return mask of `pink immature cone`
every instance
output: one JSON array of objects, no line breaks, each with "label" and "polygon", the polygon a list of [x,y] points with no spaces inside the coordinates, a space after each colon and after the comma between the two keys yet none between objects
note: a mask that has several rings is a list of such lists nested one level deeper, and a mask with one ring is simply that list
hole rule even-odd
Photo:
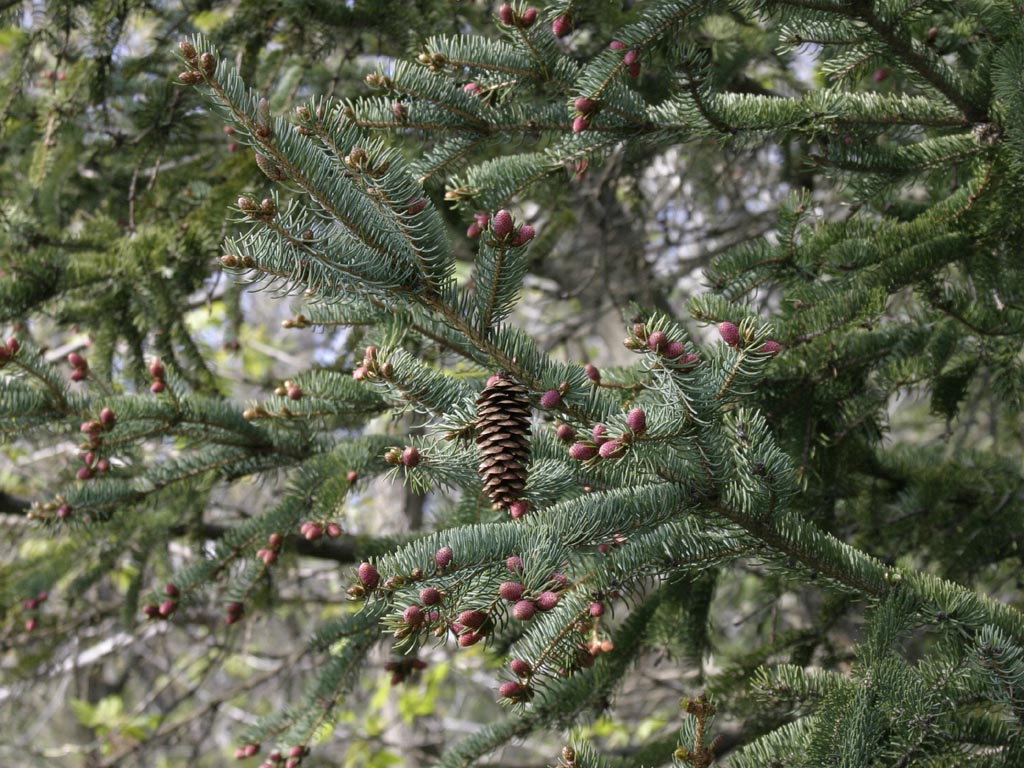
[{"label": "pink immature cone", "polygon": [[562,403],[562,397],[560,392],[554,389],[552,389],[545,392],[540,399],[540,406],[546,409],[551,409],[559,407]]},{"label": "pink immature cone", "polygon": [[535,228],[529,225],[522,225],[517,232],[512,242],[512,246],[519,247],[533,240],[535,236]]},{"label": "pink immature cone", "polygon": [[654,331],[648,336],[647,345],[650,350],[654,352],[659,352],[665,348],[668,343],[667,335],[661,331]]},{"label": "pink immature cone", "polygon": [[420,592],[419,596],[421,601],[424,605],[431,606],[440,603],[442,599],[442,593],[437,588],[431,587],[425,587]]},{"label": "pink immature cone", "polygon": [[519,677],[525,677],[531,674],[532,670],[532,666],[524,660],[520,659],[513,659],[510,663],[510,670]]},{"label": "pink immature cone", "polygon": [[467,628],[473,630],[479,629],[487,620],[487,614],[481,611],[467,610],[460,613],[458,617],[458,622]]},{"label": "pink immature cone", "polygon": [[537,8],[530,7],[523,12],[521,19],[523,27],[527,27],[531,26],[535,23],[537,16]]},{"label": "pink immature cone", "polygon": [[75,352],[68,353],[67,359],[68,363],[74,368],[85,368],[87,364],[85,359],[79,354]]},{"label": "pink immature cone", "polygon": [[377,587],[380,578],[379,573],[375,567],[370,562],[364,562],[359,566],[358,573],[358,577],[361,583],[366,587],[370,589]]},{"label": "pink immature cone", "polygon": [[570,18],[567,14],[563,14],[556,17],[552,22],[551,29],[555,37],[561,38],[569,34],[572,30],[572,23]]},{"label": "pink immature cone", "polygon": [[534,603],[528,600],[519,600],[513,607],[512,614],[517,620],[526,621],[532,619],[536,612],[536,607]]},{"label": "pink immature cone", "polygon": [[513,573],[521,573],[523,570],[523,566],[521,558],[515,555],[509,556],[506,561],[506,568]]},{"label": "pink immature cone", "polygon": [[438,550],[435,554],[435,562],[438,567],[443,569],[450,565],[453,560],[453,548],[445,546]]},{"label": "pink immature cone", "polygon": [[570,457],[579,461],[586,461],[594,458],[597,454],[597,449],[594,445],[580,442],[572,445],[569,450]]},{"label": "pink immature cone", "polygon": [[521,583],[513,581],[506,581],[501,584],[499,588],[499,595],[504,599],[510,602],[518,602],[522,597],[525,591],[525,587]]},{"label": "pink immature cone", "polygon": [[522,684],[514,681],[509,681],[502,684],[499,689],[499,692],[502,697],[510,699],[516,699],[521,697],[527,691]]},{"label": "pink immature cone", "polygon": [[646,431],[647,425],[646,415],[643,409],[639,408],[634,408],[627,414],[626,423],[630,430],[637,434],[642,434]]},{"label": "pink immature cone", "polygon": [[418,465],[420,458],[420,452],[413,446],[407,446],[401,454],[401,462],[406,466],[411,468]]},{"label": "pink immature cone", "polygon": [[569,424],[560,424],[556,429],[556,435],[559,440],[563,442],[572,442],[575,438],[575,430]]},{"label": "pink immature cone", "polygon": [[415,604],[407,607],[403,613],[403,620],[405,624],[411,627],[418,627],[424,622],[424,614],[421,608]]},{"label": "pink immature cone", "polygon": [[613,50],[624,50],[627,46],[620,41],[616,40],[612,40],[609,44],[609,48]]},{"label": "pink immature cone", "polygon": [[597,102],[593,99],[581,96],[576,98],[574,101],[574,109],[582,115],[587,115],[595,109]]},{"label": "pink immature cone", "polygon": [[599,455],[605,459],[615,459],[621,457],[624,451],[624,446],[617,440],[614,439],[602,444],[599,449]]},{"label": "pink immature cone", "polygon": [[554,608],[558,603],[560,598],[558,594],[552,591],[545,591],[539,594],[536,601],[537,608],[541,611],[548,611]]},{"label": "pink immature cone", "polygon": [[682,356],[685,352],[685,347],[682,341],[673,341],[664,346],[662,353],[666,359],[674,360]]},{"label": "pink immature cone", "polygon": [[518,519],[529,513],[529,504],[522,500],[517,500],[510,505],[509,509],[509,513],[512,519]]},{"label": "pink immature cone", "polygon": [[580,133],[584,132],[589,128],[590,122],[588,116],[580,115],[575,117],[572,124],[572,129],[574,133]]},{"label": "pink immature cone", "polygon": [[514,21],[514,13],[512,7],[506,3],[499,8],[498,15],[501,22],[506,25],[512,25]]},{"label": "pink immature cone", "polygon": [[528,224],[523,224],[515,234],[515,236],[512,240],[512,245],[516,247],[523,246],[530,242],[538,231]]},{"label": "pink immature cone", "polygon": [[729,346],[736,347],[739,343],[739,331],[736,325],[728,321],[723,321],[718,326],[719,333],[723,341]]},{"label": "pink immature cone", "polygon": [[591,364],[584,365],[584,369],[589,379],[594,382],[599,384],[601,380],[600,370],[595,366]]},{"label": "pink immature cone", "polygon": [[781,351],[781,345],[777,342],[773,340],[769,340],[763,344],[759,351],[762,353],[774,356],[778,355]]},{"label": "pink immature cone", "polygon": [[498,240],[504,240],[512,234],[513,230],[513,219],[509,210],[501,209],[495,214],[491,223],[491,230]]}]

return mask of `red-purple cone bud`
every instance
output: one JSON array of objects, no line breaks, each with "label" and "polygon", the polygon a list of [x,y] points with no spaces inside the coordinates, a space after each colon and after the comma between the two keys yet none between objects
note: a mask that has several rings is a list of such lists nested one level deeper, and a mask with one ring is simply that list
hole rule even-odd
[{"label": "red-purple cone bud", "polygon": [[157,379],[162,379],[165,375],[165,371],[164,367],[159,359],[154,359],[149,366],[149,372],[152,378]]},{"label": "red-purple cone bud", "polygon": [[113,410],[108,407],[104,407],[100,413],[100,420],[105,427],[110,428],[116,423],[116,416]]},{"label": "red-purple cone bud", "polygon": [[632,49],[627,51],[623,58],[624,63],[628,65],[634,64],[638,61],[639,57],[639,51],[636,49]]},{"label": "red-purple cone bud", "polygon": [[358,577],[360,581],[366,588],[373,589],[379,584],[380,576],[376,568],[370,562],[364,562],[359,566],[358,573]]},{"label": "red-purple cone bud", "polygon": [[513,607],[512,614],[517,620],[526,621],[532,619],[536,612],[536,607],[534,603],[528,600],[519,600]]},{"label": "red-purple cone bud", "polygon": [[765,342],[759,350],[761,353],[768,354],[772,356],[778,355],[781,351],[781,345],[777,342],[773,340],[770,340]]},{"label": "red-purple cone bud", "polygon": [[532,7],[525,9],[521,17],[523,27],[530,27],[535,23],[537,16],[537,9]]},{"label": "red-purple cone bud", "polygon": [[68,354],[67,359],[68,363],[74,368],[85,368],[87,364],[85,359],[78,353],[72,352]]},{"label": "red-purple cone bud", "polygon": [[143,612],[145,616],[149,619],[155,619],[160,615],[159,610],[159,606],[155,604],[151,603],[147,604],[143,607]]},{"label": "red-purple cone bud", "polygon": [[468,94],[473,95],[477,95],[482,92],[483,89],[477,83],[473,82],[469,82],[463,86],[463,91]]},{"label": "red-purple cone bud", "polygon": [[424,618],[424,614],[421,608],[416,605],[408,606],[403,613],[403,620],[405,624],[411,627],[419,627],[423,622]]},{"label": "red-purple cone bud", "polygon": [[77,479],[82,480],[87,480],[91,478],[93,474],[92,469],[87,466],[82,466],[84,467],[79,468],[76,474]]},{"label": "red-purple cone bud", "polygon": [[312,523],[305,527],[305,530],[303,534],[305,539],[309,541],[315,541],[321,538],[324,532],[323,527],[316,523]]},{"label": "red-purple cone bud", "polygon": [[554,608],[559,603],[559,595],[552,591],[544,591],[539,594],[536,601],[536,607],[541,611],[548,611]]},{"label": "red-purple cone bud", "polygon": [[602,444],[599,449],[599,453],[602,458],[609,459],[620,458],[624,451],[623,445],[617,440],[610,440]]},{"label": "red-purple cone bud", "polygon": [[586,443],[579,442],[572,445],[569,450],[570,457],[579,461],[586,461],[594,458],[597,454],[597,448],[593,445]]},{"label": "red-purple cone bud", "polygon": [[611,438],[607,436],[607,427],[603,424],[596,424],[592,430],[592,437],[595,443],[599,446],[608,442]]},{"label": "red-purple cone bud", "polygon": [[418,465],[420,458],[420,452],[413,446],[408,446],[403,451],[401,455],[401,463],[410,468]]},{"label": "red-purple cone bud", "polygon": [[302,398],[303,394],[303,390],[298,386],[292,386],[287,388],[287,398],[294,400],[298,400]]},{"label": "red-purple cone bud", "polygon": [[531,674],[532,670],[532,666],[524,660],[520,659],[513,659],[510,663],[510,668],[513,673],[519,677],[525,677]]},{"label": "red-purple cone bud", "polygon": [[632,63],[627,65],[627,72],[630,77],[635,78],[639,77],[641,70],[641,65],[639,61],[635,61]]},{"label": "red-purple cone bud", "polygon": [[180,591],[176,585],[172,583],[166,583],[164,589],[164,594],[168,597],[175,599],[179,597]]},{"label": "red-purple cone bud", "polygon": [[506,563],[506,568],[513,573],[521,573],[523,569],[522,559],[518,556],[514,555],[507,558]]},{"label": "red-purple cone bud", "polygon": [[587,115],[595,109],[596,105],[596,101],[588,97],[581,96],[576,98],[574,102],[574,108],[582,115]]},{"label": "red-purple cone bud", "polygon": [[516,247],[524,245],[534,239],[535,235],[535,229],[530,225],[522,225],[516,234],[511,244]]},{"label": "red-purple cone bud", "polygon": [[480,237],[482,233],[482,229],[476,222],[470,224],[466,231],[466,236],[470,239],[475,239]]},{"label": "red-purple cone bud", "polygon": [[511,213],[505,209],[501,209],[494,216],[491,225],[491,229],[496,238],[503,240],[507,238],[513,232],[513,221]]},{"label": "red-purple cone bud", "polygon": [[554,389],[552,389],[545,392],[540,399],[540,406],[546,409],[558,408],[562,403],[561,393]]},{"label": "red-purple cone bud", "polygon": [[435,605],[441,602],[442,598],[442,593],[437,588],[431,587],[425,587],[420,592],[419,596],[422,603],[427,606]]},{"label": "red-purple cone bud", "polygon": [[675,360],[685,353],[685,347],[682,341],[672,341],[666,345],[662,353],[664,357],[671,360]]},{"label": "red-purple cone bud", "polygon": [[636,434],[642,434],[646,431],[647,425],[646,415],[642,408],[634,408],[628,413],[626,421],[628,427]]},{"label": "red-purple cone bud", "polygon": [[728,345],[733,347],[738,346],[740,338],[738,329],[736,325],[728,321],[724,321],[718,325],[718,330],[723,341]]},{"label": "red-purple cone bud", "polygon": [[460,613],[458,617],[458,622],[468,629],[477,630],[484,624],[487,619],[487,614],[481,611],[467,610]]},{"label": "red-purple cone bud", "polygon": [[572,23],[570,18],[567,14],[563,14],[556,17],[552,22],[551,29],[555,37],[561,38],[569,34],[572,29]]},{"label": "red-purple cone bud", "polygon": [[509,681],[502,684],[499,689],[499,692],[502,697],[510,699],[516,699],[522,697],[526,690],[522,684],[514,681]]},{"label": "red-purple cone bud", "polygon": [[525,589],[521,583],[513,581],[506,581],[501,584],[499,588],[499,593],[502,598],[510,602],[515,602],[519,601],[524,593]]},{"label": "red-purple cone bud", "polygon": [[[166,384],[161,380],[155,380],[150,386],[150,391],[155,394],[162,393],[166,388]],[[74,378],[74,375],[71,377]]]},{"label": "red-purple cone bud", "polygon": [[438,567],[443,569],[447,567],[452,563],[454,555],[451,547],[445,546],[438,550],[435,554],[435,562]]},{"label": "red-purple cone bud", "polygon": [[509,509],[509,513],[512,519],[518,519],[528,514],[530,508],[528,503],[522,500],[517,500],[510,505]]},{"label": "red-purple cone bud", "polygon": [[667,335],[661,331],[654,331],[648,336],[647,345],[650,350],[654,352],[660,352],[668,343]]},{"label": "red-purple cone bud", "polygon": [[514,13],[512,7],[506,3],[499,8],[498,15],[501,22],[506,25],[511,25],[514,20]]},{"label": "red-purple cone bud", "polygon": [[616,40],[612,40],[609,44],[609,48],[613,50],[624,50],[626,47],[626,45],[620,41]]},{"label": "red-purple cone bud", "polygon": [[584,367],[586,373],[589,379],[594,382],[599,384],[601,380],[600,370],[595,366],[591,364],[586,364]]},{"label": "red-purple cone bud", "polygon": [[61,504],[57,511],[58,518],[63,519],[70,517],[72,513],[72,509],[70,505],[66,504]]},{"label": "red-purple cone bud", "polygon": [[160,605],[158,611],[160,616],[165,618],[168,617],[174,613],[176,609],[176,603],[172,600],[165,600]]},{"label": "red-purple cone bud", "polygon": [[558,439],[564,442],[572,442],[575,438],[575,431],[569,424],[560,424],[556,429],[556,435]]},{"label": "red-purple cone bud", "polygon": [[340,525],[334,522],[330,522],[326,527],[325,531],[329,538],[338,538],[342,533],[342,529]]},{"label": "red-purple cone bud", "polygon": [[481,635],[474,632],[465,632],[467,633],[459,634],[458,643],[460,647],[468,647],[474,645],[481,639]]},{"label": "red-purple cone bud", "polygon": [[12,356],[16,354],[20,349],[20,341],[15,337],[9,337],[6,341],[5,349],[8,355]]},{"label": "red-purple cone bud", "polygon": [[572,129],[574,133],[580,133],[586,131],[589,127],[590,122],[588,116],[580,115],[575,117],[572,124]]},{"label": "red-purple cone bud", "polygon": [[591,616],[596,618],[602,616],[604,612],[604,607],[602,603],[598,602],[592,602],[589,607],[589,612]]}]

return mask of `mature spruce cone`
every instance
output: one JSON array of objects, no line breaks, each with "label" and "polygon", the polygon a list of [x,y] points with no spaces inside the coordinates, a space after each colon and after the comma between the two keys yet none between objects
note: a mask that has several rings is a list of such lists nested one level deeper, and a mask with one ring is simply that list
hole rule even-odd
[{"label": "mature spruce cone", "polygon": [[506,509],[520,497],[526,484],[531,412],[526,388],[512,379],[509,374],[502,372],[492,378],[477,400],[477,442],[483,457],[478,469],[483,479],[483,490],[496,505]]}]

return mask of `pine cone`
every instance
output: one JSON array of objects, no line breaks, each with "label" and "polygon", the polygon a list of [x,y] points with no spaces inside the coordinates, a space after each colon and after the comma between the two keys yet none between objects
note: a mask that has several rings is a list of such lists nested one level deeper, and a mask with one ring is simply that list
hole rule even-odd
[{"label": "pine cone", "polygon": [[483,488],[488,497],[501,508],[508,509],[521,495],[526,483],[531,413],[526,389],[503,372],[493,377],[477,400],[477,442],[483,457],[478,469],[483,479]]}]

